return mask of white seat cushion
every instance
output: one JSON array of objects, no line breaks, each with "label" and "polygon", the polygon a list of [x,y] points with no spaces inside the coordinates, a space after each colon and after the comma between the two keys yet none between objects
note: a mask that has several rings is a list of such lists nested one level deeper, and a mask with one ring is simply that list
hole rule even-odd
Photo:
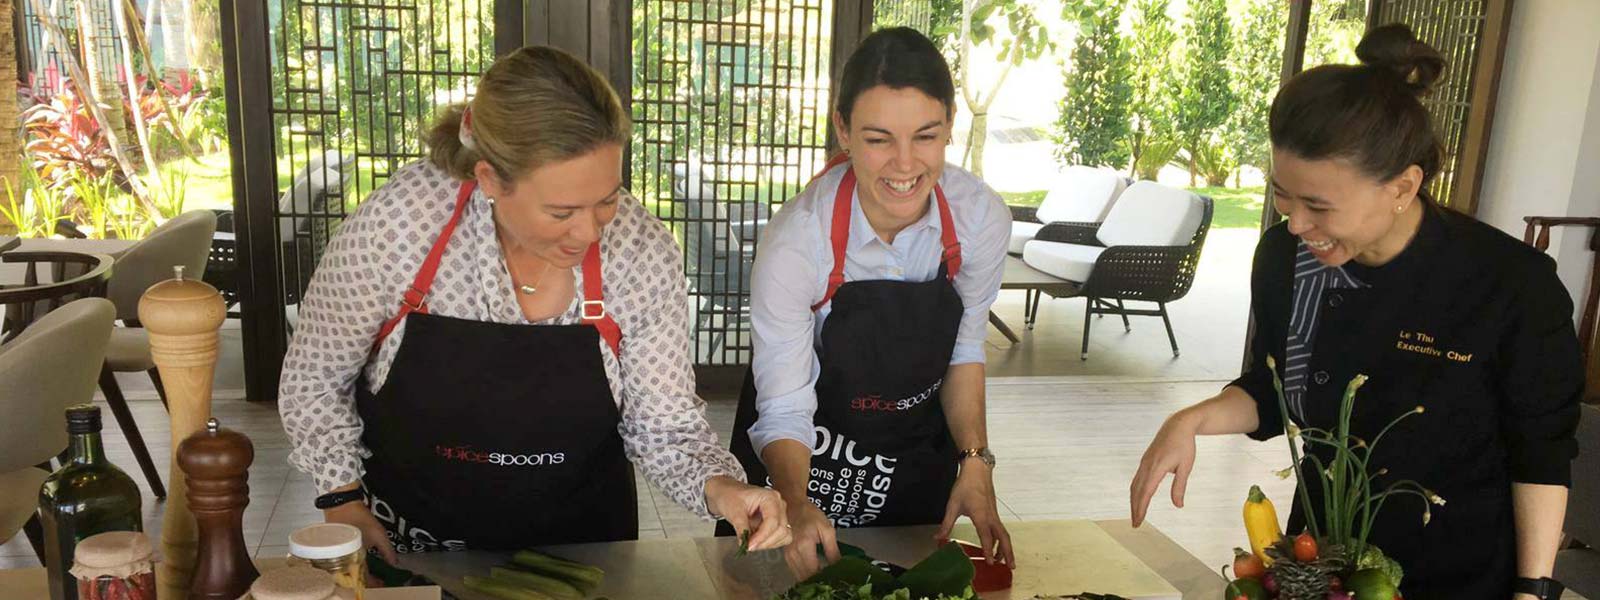
[{"label": "white seat cushion", "polygon": [[1035,237],[1040,229],[1044,226],[1042,223],[1035,223],[1023,221],[1014,221],[1012,224],[1011,236],[1007,252],[1014,255],[1020,255],[1023,251],[1024,245]]},{"label": "white seat cushion", "polygon": [[1187,246],[1200,225],[1204,210],[1201,198],[1191,192],[1166,186],[1150,181],[1138,181],[1123,192],[1098,230],[1097,237],[1106,247],[1124,245],[1165,246]]},{"label": "white seat cushion", "polygon": [[145,371],[155,366],[151,355],[148,334],[144,328],[122,327],[115,327],[112,332],[105,356],[106,365],[114,372],[130,372]]},{"label": "white seat cushion", "polygon": [[1124,179],[1116,172],[1110,170],[1083,166],[1070,166],[1059,175],[1041,203],[1037,213],[1038,218],[1042,223],[1063,222],[1102,222],[1124,188]]},{"label": "white seat cushion", "polygon": [[1022,255],[1023,261],[1030,266],[1048,274],[1071,281],[1081,283],[1087,281],[1098,257],[1106,248],[1065,243],[1035,240],[1026,243]]}]

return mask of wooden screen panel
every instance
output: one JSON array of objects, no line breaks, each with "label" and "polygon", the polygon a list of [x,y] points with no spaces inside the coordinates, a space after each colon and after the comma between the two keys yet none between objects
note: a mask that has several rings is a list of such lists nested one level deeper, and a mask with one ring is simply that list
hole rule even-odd
[{"label": "wooden screen panel", "polygon": [[1369,12],[1369,27],[1392,23],[1403,23],[1411,27],[1418,38],[1436,48],[1448,63],[1447,71],[1424,103],[1432,114],[1445,149],[1445,158],[1439,175],[1430,187],[1430,192],[1443,204],[1466,214],[1475,214],[1481,182],[1511,7],[1511,0],[1373,0]]}]

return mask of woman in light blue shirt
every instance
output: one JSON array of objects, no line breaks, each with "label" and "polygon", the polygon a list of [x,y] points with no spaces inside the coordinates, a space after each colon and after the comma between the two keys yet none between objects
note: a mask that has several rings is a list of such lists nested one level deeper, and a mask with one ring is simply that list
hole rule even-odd
[{"label": "woman in light blue shirt", "polygon": [[790,565],[802,578],[819,569],[817,545],[830,562],[838,556],[834,527],[941,523],[941,539],[962,514],[972,519],[989,560],[1014,564],[1008,535],[998,516],[992,480],[993,454],[986,448],[984,349],[988,312],[999,291],[1011,214],[996,193],[970,173],[944,163],[953,117],[954,88],[947,64],[931,42],[915,30],[894,27],[869,35],[845,65],[832,122],[847,156],[837,158],[771,220],[757,254],[752,285],[753,366],[742,394],[732,446],[754,483],[764,479],[785,497],[796,542],[785,551]]}]

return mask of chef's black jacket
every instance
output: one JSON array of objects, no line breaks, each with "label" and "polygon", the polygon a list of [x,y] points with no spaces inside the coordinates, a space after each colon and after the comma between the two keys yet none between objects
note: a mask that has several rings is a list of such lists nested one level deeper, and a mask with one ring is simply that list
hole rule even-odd
[{"label": "chef's black jacket", "polygon": [[[1375,487],[1410,478],[1443,496],[1447,504],[1433,507],[1431,522],[1424,527],[1422,501],[1413,495],[1396,496],[1384,505],[1369,539],[1406,568],[1401,591],[1406,598],[1509,599],[1517,562],[1510,491],[1513,482],[1569,486],[1584,373],[1572,319],[1573,305],[1548,256],[1489,226],[1455,212],[1421,203],[1426,215],[1408,247],[1388,264],[1374,268],[1347,262],[1346,270],[1370,287],[1324,291],[1303,400],[1310,426],[1333,430],[1346,384],[1359,373],[1370,378],[1355,398],[1351,433],[1369,441],[1393,418],[1420,405],[1426,411],[1405,419],[1381,440],[1368,469],[1389,469]],[[1255,255],[1251,286],[1256,327],[1246,373],[1233,382],[1257,402],[1260,427],[1249,436],[1264,441],[1283,433],[1284,425],[1266,358],[1269,352],[1282,369],[1293,295],[1293,276],[1298,240],[1282,223],[1264,233]],[[1296,498],[1280,498],[1277,504],[1292,503],[1290,532],[1303,528],[1302,503]],[[1313,506],[1322,513],[1319,485],[1312,481]],[[1311,447],[1326,463],[1333,455],[1324,446]]]}]

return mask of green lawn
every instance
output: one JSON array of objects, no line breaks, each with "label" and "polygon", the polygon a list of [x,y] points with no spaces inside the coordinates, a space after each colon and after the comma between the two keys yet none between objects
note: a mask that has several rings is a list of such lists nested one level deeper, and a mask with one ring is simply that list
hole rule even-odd
[{"label": "green lawn", "polygon": [[[1264,204],[1264,188],[1259,186],[1240,188],[1212,187],[1190,188],[1195,192],[1212,198],[1215,202],[1212,228],[1258,228]],[[1007,204],[1023,206],[1039,206],[1047,192],[1042,190],[1026,192],[999,192]]]},{"label": "green lawn", "polygon": [[[198,157],[198,163],[183,159],[175,159],[160,166],[164,175],[180,173],[188,176],[185,182],[186,195],[185,209],[232,209],[234,205],[232,183],[230,176],[230,158],[227,150]],[[370,193],[373,188],[374,163],[371,159],[360,158],[356,165],[359,189],[364,193]],[[286,190],[295,172],[291,167],[289,156],[279,157],[277,172],[277,190]],[[347,189],[347,210],[353,210],[355,203],[355,185]]]},{"label": "green lawn", "polygon": [[230,158],[228,152],[224,151],[198,157],[198,164],[187,159],[175,159],[160,166],[164,176],[179,173],[188,176],[184,183],[186,192],[184,206],[185,210],[204,209],[233,209],[233,193],[230,175]]}]

